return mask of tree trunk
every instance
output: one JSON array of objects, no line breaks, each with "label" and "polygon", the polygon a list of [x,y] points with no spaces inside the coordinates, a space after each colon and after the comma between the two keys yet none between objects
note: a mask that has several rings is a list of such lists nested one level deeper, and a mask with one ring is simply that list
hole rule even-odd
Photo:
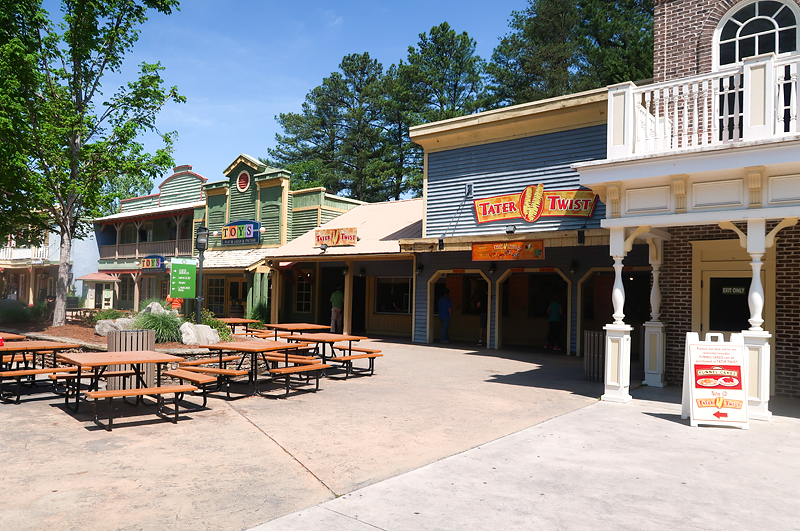
[{"label": "tree trunk", "polygon": [[60,252],[60,259],[56,290],[56,299],[52,326],[56,327],[66,325],[66,299],[68,287],[70,270],[71,236],[68,232],[62,229]]}]

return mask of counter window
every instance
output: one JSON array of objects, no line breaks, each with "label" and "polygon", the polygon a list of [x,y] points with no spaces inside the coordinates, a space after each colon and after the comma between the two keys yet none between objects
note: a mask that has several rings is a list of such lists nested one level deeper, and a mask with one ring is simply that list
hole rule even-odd
[{"label": "counter window", "polygon": [[380,313],[411,314],[411,309],[410,300],[412,279],[409,277],[401,277],[397,278],[376,278],[375,312]]}]

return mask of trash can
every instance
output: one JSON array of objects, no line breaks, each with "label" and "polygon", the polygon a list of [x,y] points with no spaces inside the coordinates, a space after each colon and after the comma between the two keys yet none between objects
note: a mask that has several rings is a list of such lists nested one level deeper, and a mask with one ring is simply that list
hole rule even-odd
[{"label": "trash can", "polygon": [[[107,340],[108,352],[136,351],[155,350],[155,330],[113,330],[108,333]],[[106,388],[110,390],[123,389],[123,380],[127,388],[136,387],[134,377],[113,377],[106,380]],[[156,371],[155,364],[145,364],[143,377],[147,387],[154,387]],[[109,371],[130,370],[131,365],[116,365],[107,367]]]}]

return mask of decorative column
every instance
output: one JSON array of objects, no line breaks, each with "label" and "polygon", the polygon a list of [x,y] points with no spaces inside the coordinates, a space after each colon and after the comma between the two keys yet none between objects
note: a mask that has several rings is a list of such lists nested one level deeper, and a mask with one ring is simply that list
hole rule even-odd
[{"label": "decorative column", "polygon": [[345,264],[346,271],[344,275],[344,292],[343,325],[343,333],[349,336],[352,332],[352,319],[353,297],[353,262],[349,259]]},{"label": "decorative column", "polygon": [[141,273],[137,272],[138,273],[130,273],[134,282],[134,312],[139,312],[140,294],[140,289]]},{"label": "decorative column", "polygon": [[651,320],[644,324],[645,351],[644,356],[645,385],[656,387],[664,387],[666,383],[664,378],[665,366],[665,334],[664,325],[660,320],[660,313],[661,297],[659,281],[663,249],[663,240],[648,237],[647,241],[650,249],[650,264],[652,268],[652,285],[650,297],[651,315]]},{"label": "decorative column", "polygon": [[751,266],[753,275],[748,296],[748,303],[750,311],[750,329],[742,331],[748,358],[748,369],[747,382],[749,417],[758,420],[769,420],[772,414],[769,410],[771,353],[769,339],[773,336],[762,328],[763,321],[764,293],[761,277],[762,259],[766,250],[766,219],[752,219],[748,221],[747,234],[747,250],[752,259]]},{"label": "decorative column", "polygon": [[614,261],[615,280],[612,292],[613,317],[614,322],[605,326],[606,335],[604,393],[600,400],[624,403],[633,399],[629,394],[630,384],[630,353],[631,341],[630,334],[632,327],[624,323],[624,310],[625,294],[622,279],[623,260],[626,254],[625,227],[611,227],[610,232],[610,253]]}]

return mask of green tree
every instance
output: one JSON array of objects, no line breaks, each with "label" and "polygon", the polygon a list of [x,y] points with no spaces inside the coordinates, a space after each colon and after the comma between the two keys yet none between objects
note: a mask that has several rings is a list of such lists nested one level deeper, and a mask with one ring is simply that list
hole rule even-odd
[{"label": "green tree", "polygon": [[425,33],[420,34],[417,48],[409,47],[407,62],[402,72],[410,81],[417,97],[426,108],[424,118],[426,122],[437,121],[469,114],[478,110],[482,104],[484,62],[479,56],[475,55],[476,41],[465,32],[457,34],[446,21]]},{"label": "green tree", "polygon": [[629,80],[645,79],[652,76],[653,46],[653,0],[530,0],[526,10],[512,12],[510,26],[512,31],[501,39],[487,67],[489,82],[489,106],[511,105],[568,94]]},{"label": "green tree", "polygon": [[[138,78],[119,88],[108,100],[102,93],[102,82],[105,74],[120,71],[125,56],[138,39],[138,27],[146,21],[148,9],[167,14],[178,8],[178,0],[62,0],[60,22],[51,21],[40,0],[0,0],[0,71],[5,79],[0,85],[0,144],[4,145],[0,167],[13,169],[12,175],[0,174],[0,191],[18,187],[13,200],[15,207],[37,213],[33,221],[48,225],[61,239],[54,326],[63,325],[72,239],[86,235],[91,228],[87,220],[113,209],[121,197],[120,188],[138,192],[152,188],[152,180],[174,165],[171,154],[175,133],[159,133],[156,127],[156,114],[168,100],[184,101],[175,88],[165,89],[160,73],[163,69],[160,64],[141,63]],[[152,154],[148,153],[137,139],[148,130],[159,134],[166,145]]]}]

